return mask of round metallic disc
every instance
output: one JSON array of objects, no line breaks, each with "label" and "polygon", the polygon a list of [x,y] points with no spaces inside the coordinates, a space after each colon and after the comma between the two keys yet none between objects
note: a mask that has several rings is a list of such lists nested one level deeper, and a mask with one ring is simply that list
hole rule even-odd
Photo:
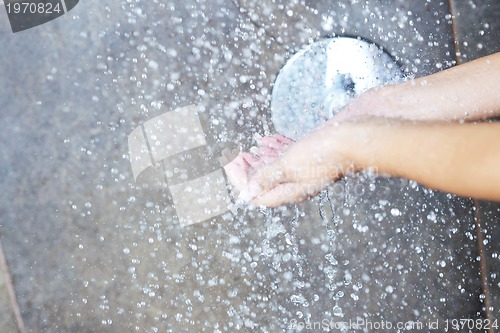
[{"label": "round metallic disc", "polygon": [[292,56],[279,73],[273,87],[271,103],[272,120],[276,131],[294,139],[298,139],[309,133],[320,124],[342,110],[351,99],[371,88],[389,83],[401,82],[403,76],[399,67],[391,57],[376,45],[359,39],[346,37],[337,37],[321,40],[308,46]]}]

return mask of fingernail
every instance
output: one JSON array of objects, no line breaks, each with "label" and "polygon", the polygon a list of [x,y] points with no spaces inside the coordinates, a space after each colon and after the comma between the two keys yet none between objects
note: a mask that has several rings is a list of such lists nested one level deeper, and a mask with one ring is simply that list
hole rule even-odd
[{"label": "fingernail", "polygon": [[238,199],[248,203],[250,201],[254,198],[258,196],[262,191],[262,189],[257,184],[253,183],[248,186],[241,191],[238,197]]}]

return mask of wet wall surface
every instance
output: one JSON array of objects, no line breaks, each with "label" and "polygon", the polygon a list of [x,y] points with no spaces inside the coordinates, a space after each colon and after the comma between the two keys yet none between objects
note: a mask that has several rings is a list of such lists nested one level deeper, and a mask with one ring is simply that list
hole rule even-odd
[{"label": "wet wall surface", "polygon": [[[210,143],[240,142],[248,149],[254,132],[273,131],[268,107],[273,82],[284,61],[303,46],[330,35],[357,35],[381,45],[396,59],[408,75],[422,76],[451,66],[457,62],[454,29],[462,62],[497,51],[500,45],[493,1],[480,6],[476,1],[450,7],[448,2],[386,1],[252,2],[248,1],[176,2],[85,1],[57,20],[15,35],[6,24],[0,25],[1,122],[0,141],[0,236],[25,326],[29,332],[172,332],[297,331],[293,323],[365,320],[374,323],[443,320],[457,318],[479,319],[486,315],[472,200],[432,191],[406,180],[349,178],[319,198],[296,207],[259,212],[242,210],[211,221],[183,228],[178,225],[169,192],[141,188],[134,183],[128,155],[127,135],[146,120],[182,106],[197,104]],[[498,204],[480,203],[492,316],[498,317]],[[6,13],[0,9],[1,22],[6,22]]]}]

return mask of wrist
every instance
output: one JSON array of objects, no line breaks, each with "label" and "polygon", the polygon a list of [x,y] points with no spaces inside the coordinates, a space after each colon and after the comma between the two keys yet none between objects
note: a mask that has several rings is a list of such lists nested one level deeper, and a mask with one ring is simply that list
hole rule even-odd
[{"label": "wrist", "polygon": [[369,133],[363,130],[366,126],[361,119],[354,121],[348,121],[329,127],[328,130],[330,132],[328,136],[331,140],[329,157],[330,155],[332,158],[331,165],[336,162],[335,167],[340,170],[339,174],[344,174],[349,171],[357,172],[361,170],[369,164],[369,160],[366,160],[368,152],[366,150],[366,146],[369,141]]},{"label": "wrist", "polygon": [[388,152],[395,148],[392,146],[396,143],[391,139],[391,133],[399,130],[402,123],[400,121],[377,117],[362,118],[356,121],[346,122],[339,125],[332,130],[336,132],[332,136],[333,144],[336,155],[340,157],[343,169],[358,172],[365,170],[374,170],[375,173],[391,174],[392,170],[388,166],[384,159]]},{"label": "wrist", "polygon": [[377,87],[368,90],[349,102],[349,103],[341,112],[331,119],[331,122],[356,121],[366,117],[385,117],[389,118],[394,117],[400,117],[400,112],[408,108],[409,105],[402,104],[407,101],[404,97],[404,89],[402,89],[401,85],[389,85],[387,86]]}]

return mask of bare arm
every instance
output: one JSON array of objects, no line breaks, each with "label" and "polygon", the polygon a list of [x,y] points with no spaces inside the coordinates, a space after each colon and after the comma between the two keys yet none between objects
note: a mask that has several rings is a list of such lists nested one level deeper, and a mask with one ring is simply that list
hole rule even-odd
[{"label": "bare arm", "polygon": [[367,115],[416,120],[434,120],[443,121],[474,120],[500,116],[500,52],[461,65],[450,68],[434,74],[406,82],[402,84],[387,86],[370,90],[356,99],[343,111],[334,117],[331,122],[343,120],[353,117]]},{"label": "bare arm", "polygon": [[257,205],[273,206],[302,201],[315,194],[331,182],[339,179],[348,168],[358,169],[372,166],[379,173],[411,179],[419,182],[429,187],[461,195],[500,201],[500,123],[466,124],[442,123],[434,124],[422,122],[418,123],[373,119],[369,121],[354,123],[347,122],[337,126],[328,126],[318,130],[294,145],[280,158],[272,164],[259,170],[251,180],[246,195],[254,198],[253,203]]},{"label": "bare arm", "polygon": [[[349,167],[360,168],[370,166],[382,173],[412,179],[430,187],[466,196],[500,201],[500,124],[456,124],[460,120],[469,121],[500,116],[500,52],[441,72],[404,83],[370,90],[354,100],[340,113],[327,122],[330,126],[323,126],[301,141],[290,146],[287,152],[272,164],[259,170],[241,193],[244,199],[254,198],[254,203],[273,206],[300,201],[316,193],[333,181],[337,180]],[[377,119],[372,122],[358,122],[366,116],[370,116],[435,122],[410,123],[398,120],[392,121]],[[358,119],[357,123],[349,120]]]}]

